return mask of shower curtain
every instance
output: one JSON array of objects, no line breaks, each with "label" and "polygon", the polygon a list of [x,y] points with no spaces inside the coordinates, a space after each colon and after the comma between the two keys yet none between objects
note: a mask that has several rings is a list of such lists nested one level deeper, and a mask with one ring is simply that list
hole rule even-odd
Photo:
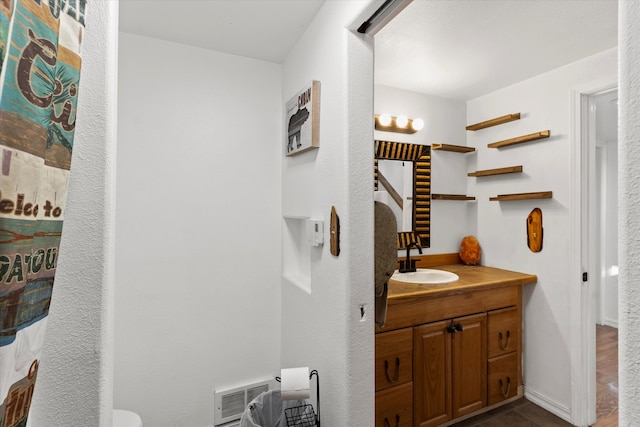
[{"label": "shower curtain", "polygon": [[72,154],[81,60],[80,50],[84,32],[86,0],[0,0],[0,427],[25,426],[37,377],[58,258]]}]

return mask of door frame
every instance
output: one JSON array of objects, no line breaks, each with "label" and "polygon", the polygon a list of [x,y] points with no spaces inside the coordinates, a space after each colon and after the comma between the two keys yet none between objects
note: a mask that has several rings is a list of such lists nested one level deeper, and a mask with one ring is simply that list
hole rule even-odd
[{"label": "door frame", "polygon": [[583,273],[593,274],[596,263],[595,239],[591,236],[596,236],[596,208],[595,197],[589,197],[595,183],[595,138],[594,134],[593,97],[618,88],[618,77],[614,75],[576,87],[571,90],[572,147],[571,152],[572,185],[571,216],[571,259],[569,287],[571,374],[571,423],[577,426],[589,426],[596,422],[596,383],[595,379],[596,357],[595,326],[596,322],[595,291],[596,280],[583,281]]}]

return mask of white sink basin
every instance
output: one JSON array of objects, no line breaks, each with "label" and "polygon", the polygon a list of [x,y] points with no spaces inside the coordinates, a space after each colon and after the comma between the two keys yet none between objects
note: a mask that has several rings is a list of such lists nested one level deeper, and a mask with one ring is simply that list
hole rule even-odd
[{"label": "white sink basin", "polygon": [[398,281],[419,284],[441,284],[453,282],[459,280],[459,276],[451,272],[433,269],[417,269],[415,272],[400,273],[397,269],[394,273],[391,278]]}]

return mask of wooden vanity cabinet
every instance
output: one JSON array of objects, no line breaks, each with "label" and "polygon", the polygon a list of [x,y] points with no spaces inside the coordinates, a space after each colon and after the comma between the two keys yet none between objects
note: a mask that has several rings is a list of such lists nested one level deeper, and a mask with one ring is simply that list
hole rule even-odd
[{"label": "wooden vanity cabinet", "polygon": [[425,427],[437,426],[451,420],[474,412],[486,406],[487,398],[486,378],[487,374],[486,363],[486,313],[474,315],[417,326],[414,328],[414,417],[416,426]]},{"label": "wooden vanity cabinet", "polygon": [[[414,288],[407,287],[407,295],[389,301],[386,327],[376,330],[376,427],[412,426],[417,427],[447,426],[514,400],[523,396],[522,373],[522,284],[535,282],[535,276],[528,276],[518,284],[478,287],[468,290],[446,288],[440,293],[422,294],[410,293]],[[460,266],[458,274],[465,273]]]}]

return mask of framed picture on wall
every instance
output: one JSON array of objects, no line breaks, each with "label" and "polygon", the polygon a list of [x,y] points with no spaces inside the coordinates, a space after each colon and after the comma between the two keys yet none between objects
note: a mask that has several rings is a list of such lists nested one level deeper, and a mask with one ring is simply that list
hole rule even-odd
[{"label": "framed picture on wall", "polygon": [[285,150],[286,156],[292,156],[319,147],[320,93],[320,82],[313,80],[286,103],[286,118],[285,127],[286,131]]}]

